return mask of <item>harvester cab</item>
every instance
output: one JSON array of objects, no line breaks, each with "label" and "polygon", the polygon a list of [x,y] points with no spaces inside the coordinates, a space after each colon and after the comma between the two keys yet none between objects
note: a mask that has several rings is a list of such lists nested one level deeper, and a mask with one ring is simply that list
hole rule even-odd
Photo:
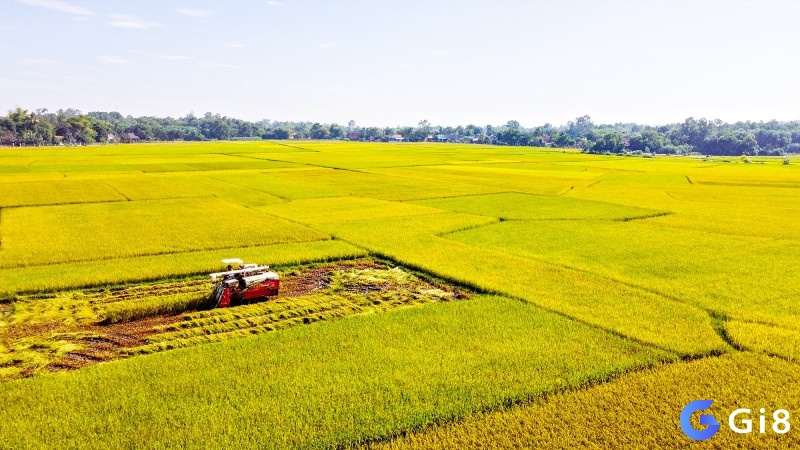
[{"label": "harvester cab", "polygon": [[211,279],[215,284],[212,293],[212,299],[216,307],[228,307],[248,303],[260,299],[278,295],[280,282],[278,274],[269,270],[269,266],[263,266],[256,264],[246,264],[240,259],[223,259],[222,264],[227,266],[227,270],[210,274]]}]

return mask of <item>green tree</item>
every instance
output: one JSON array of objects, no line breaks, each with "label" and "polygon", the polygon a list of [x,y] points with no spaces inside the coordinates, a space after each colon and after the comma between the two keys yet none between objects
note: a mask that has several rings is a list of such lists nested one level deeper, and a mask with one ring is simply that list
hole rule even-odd
[{"label": "green tree", "polygon": [[473,124],[470,124],[465,127],[465,132],[467,136],[479,136],[483,134],[481,128]]},{"label": "green tree", "polygon": [[309,137],[312,139],[328,139],[330,136],[330,131],[328,126],[321,124],[317,122],[311,125],[309,132]]},{"label": "green tree", "polygon": [[603,134],[594,143],[591,147],[591,151],[595,153],[604,153],[608,152],[613,153],[620,153],[624,148],[624,143],[622,133],[618,131],[611,131]]},{"label": "green tree", "polygon": [[631,133],[629,140],[629,150],[648,151],[656,152],[664,146],[664,138],[656,129],[650,128],[645,128],[643,131]]},{"label": "green tree", "polygon": [[556,132],[551,136],[551,140],[554,146],[562,148],[567,147],[574,145],[575,141],[567,132]]},{"label": "green tree", "polygon": [[584,115],[584,116],[576,118],[575,121],[568,122],[567,133],[573,138],[586,136],[594,127],[594,125],[589,115]]},{"label": "green tree", "polygon": [[329,126],[329,139],[342,139],[345,135],[345,128],[338,124],[334,123]]}]

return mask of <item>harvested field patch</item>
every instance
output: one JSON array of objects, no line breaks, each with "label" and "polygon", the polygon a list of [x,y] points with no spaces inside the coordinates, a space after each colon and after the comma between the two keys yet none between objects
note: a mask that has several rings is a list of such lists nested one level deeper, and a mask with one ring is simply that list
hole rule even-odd
[{"label": "harvested field patch", "polygon": [[149,353],[326,320],[333,320],[356,314],[383,311],[401,306],[466,298],[471,294],[448,285],[424,279],[404,269],[366,259],[291,268],[282,272],[282,290],[277,298],[232,308],[213,309],[208,297],[213,284],[206,278],[161,282],[19,297],[14,303],[3,305],[3,320],[0,324],[0,341],[5,343],[5,354],[0,353],[0,365],[22,369],[13,377],[33,375],[44,370],[59,371],[79,368],[94,363],[136,354]]}]

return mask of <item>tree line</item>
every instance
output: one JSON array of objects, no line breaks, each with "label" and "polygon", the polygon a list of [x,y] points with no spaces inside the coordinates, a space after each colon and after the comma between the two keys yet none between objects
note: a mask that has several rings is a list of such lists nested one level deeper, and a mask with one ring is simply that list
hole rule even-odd
[{"label": "tree line", "polygon": [[288,139],[320,139],[374,141],[400,140],[413,142],[434,141],[479,143],[504,145],[568,147],[579,148],[586,152],[616,154],[626,152],[680,154],[698,153],[712,155],[780,155],[788,153],[800,153],[800,121],[739,122],[730,124],[717,120],[687,118],[684,122],[658,126],[646,126],[633,123],[595,124],[589,116],[583,116],[558,127],[548,124],[525,129],[514,119],[501,126],[434,126],[426,120],[420,121],[416,127],[361,127],[351,120],[347,125],[304,122],[286,122],[263,120],[254,122],[208,113],[198,117],[191,113],[181,118],[138,117],[124,116],[117,112],[90,112],[85,114],[75,109],[58,110],[54,113],[41,108],[30,112],[19,107],[0,118],[0,146],[82,145],[111,142]]}]

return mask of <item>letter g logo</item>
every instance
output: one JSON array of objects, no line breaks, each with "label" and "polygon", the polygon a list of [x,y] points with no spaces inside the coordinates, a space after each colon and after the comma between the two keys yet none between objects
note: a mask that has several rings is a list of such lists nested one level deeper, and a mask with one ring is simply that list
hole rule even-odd
[{"label": "letter g logo", "polygon": [[688,437],[694,440],[700,441],[708,439],[715,435],[721,426],[712,415],[701,414],[699,418],[700,425],[707,425],[706,429],[698,430],[693,427],[691,423],[691,417],[694,412],[708,409],[712,404],[714,400],[695,400],[685,406],[681,413],[680,420],[680,424],[683,431]]}]

